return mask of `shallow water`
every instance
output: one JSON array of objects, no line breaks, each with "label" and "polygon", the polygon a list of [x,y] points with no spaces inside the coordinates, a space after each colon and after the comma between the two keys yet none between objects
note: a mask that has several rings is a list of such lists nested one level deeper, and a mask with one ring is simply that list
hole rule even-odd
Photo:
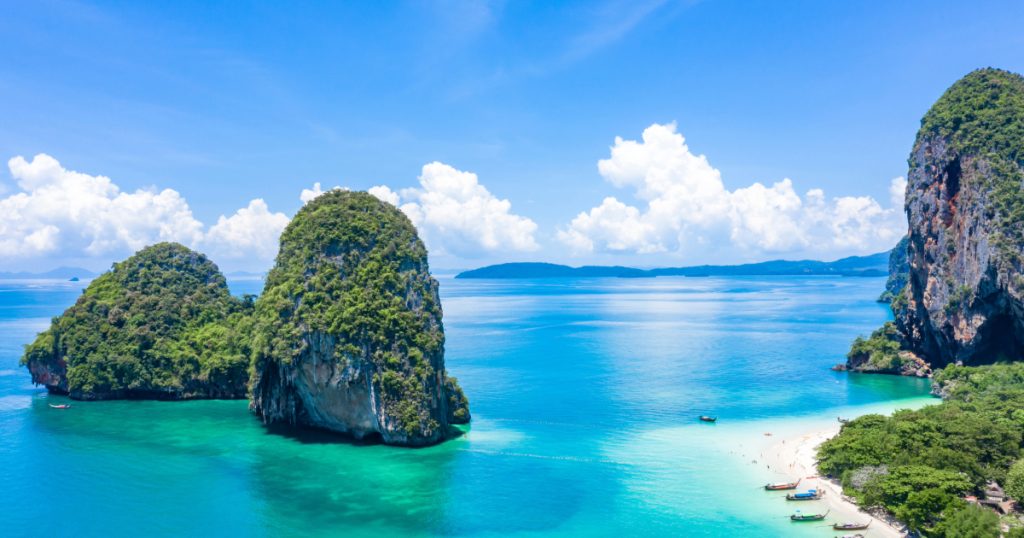
[{"label": "shallow water", "polygon": [[[362,536],[419,535],[662,535],[713,536],[830,535],[819,526],[792,525],[784,518],[792,507],[759,490],[767,471],[750,462],[759,432],[791,433],[813,429],[842,416],[922,404],[928,388],[924,380],[830,372],[827,367],[841,361],[853,337],[869,332],[887,318],[886,307],[874,302],[884,279],[823,277],[748,277],[505,281],[442,279],[448,366],[469,395],[475,420],[467,435],[436,447],[416,450],[348,444],[322,434],[283,435],[266,431],[248,412],[244,401],[160,402],[76,402],[70,411],[51,410],[46,403],[65,400],[35,388],[17,362],[23,345],[76,298],[85,283],[0,281],[0,536],[76,533],[80,536],[123,535],[331,535]],[[259,281],[231,282],[235,293],[258,293]],[[720,416],[717,425],[697,422],[700,413]]]}]

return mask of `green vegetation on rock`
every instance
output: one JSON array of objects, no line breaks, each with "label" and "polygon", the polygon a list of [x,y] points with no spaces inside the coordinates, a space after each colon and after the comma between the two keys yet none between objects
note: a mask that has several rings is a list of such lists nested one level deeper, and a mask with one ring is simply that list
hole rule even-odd
[{"label": "green vegetation on rock", "polygon": [[178,244],[161,243],[143,249],[91,282],[77,302],[60,316],[27,347],[22,362],[28,366],[35,382],[45,384],[53,390],[86,399],[127,398],[242,398],[246,395],[252,298],[240,300],[232,297],[218,268],[204,256]]},{"label": "green vegetation on rock", "polygon": [[902,360],[899,355],[901,349],[900,336],[894,322],[886,322],[883,326],[872,333],[869,338],[857,337],[852,345],[847,357],[850,364],[856,365],[858,370],[869,371],[899,371],[902,365]]}]

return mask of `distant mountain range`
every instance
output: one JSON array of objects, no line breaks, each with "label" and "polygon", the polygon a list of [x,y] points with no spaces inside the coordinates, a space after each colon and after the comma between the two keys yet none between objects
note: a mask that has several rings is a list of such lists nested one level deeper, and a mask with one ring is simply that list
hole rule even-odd
[{"label": "distant mountain range", "polygon": [[547,263],[509,263],[488,266],[459,273],[456,278],[468,279],[477,278],[500,279],[585,277],[647,278],[661,276],[681,276],[694,277],[717,276],[762,276],[803,275],[877,277],[888,275],[889,251],[865,256],[853,256],[830,262],[807,260],[796,261],[778,260],[738,265],[708,265],[668,268],[642,269],[619,266],[588,266],[576,267]]},{"label": "distant mountain range", "polygon": [[88,270],[77,267],[60,267],[49,271],[37,273],[27,272],[0,272],[0,279],[53,279],[68,280],[73,278],[84,279],[89,279],[94,278],[98,274]]}]

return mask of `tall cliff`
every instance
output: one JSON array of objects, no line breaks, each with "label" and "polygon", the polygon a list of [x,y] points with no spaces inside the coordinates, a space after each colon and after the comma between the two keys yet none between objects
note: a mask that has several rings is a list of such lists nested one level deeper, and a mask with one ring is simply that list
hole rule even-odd
[{"label": "tall cliff", "polygon": [[992,68],[973,72],[954,84],[925,115],[910,158],[906,204],[910,233],[908,249],[910,272],[905,304],[897,304],[897,323],[909,346],[936,366],[956,362],[974,364],[1021,358],[1024,344],[1024,182],[1024,77]]},{"label": "tall cliff", "polygon": [[265,422],[306,425],[340,432],[359,439],[378,436],[388,444],[419,446],[440,442],[447,435],[449,424],[470,420],[465,397],[454,379],[446,375],[444,360],[444,337],[437,281],[429,274],[426,250],[410,221],[398,209],[366,193],[335,191],[324,194],[304,206],[282,234],[279,254],[257,304],[254,346],[252,410]]},{"label": "tall cliff", "polygon": [[204,256],[178,244],[162,243],[145,248],[91,282],[76,302],[60,316],[27,348],[21,362],[28,367],[34,383],[45,385],[51,392],[68,394],[78,399],[148,398],[153,399],[224,398],[245,398],[247,389],[249,352],[247,328],[251,303],[233,298],[219,269]]},{"label": "tall cliff", "polygon": [[[907,252],[909,270],[907,286],[892,301],[897,331],[888,333],[901,348],[937,367],[952,363],[975,364],[1021,359],[1024,354],[1024,77],[997,69],[980,69],[969,74],[951,86],[925,115],[910,156],[905,208],[909,225]],[[849,367],[859,369],[865,356],[851,353]]]}]

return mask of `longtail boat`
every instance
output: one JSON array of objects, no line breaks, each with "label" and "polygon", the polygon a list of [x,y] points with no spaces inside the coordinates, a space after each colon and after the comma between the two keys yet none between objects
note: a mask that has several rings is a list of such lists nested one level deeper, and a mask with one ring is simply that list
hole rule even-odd
[{"label": "longtail boat", "polygon": [[766,490],[771,491],[792,490],[797,488],[801,481],[801,479],[796,480],[798,481],[787,483],[770,483],[765,485],[764,488]]},{"label": "longtail boat", "polygon": [[859,533],[855,534],[849,534],[843,535],[839,538],[864,538],[866,537],[862,534]]},{"label": "longtail boat", "polygon": [[849,419],[845,419],[841,417],[837,417],[838,422],[841,424],[846,424],[850,422],[850,420]]},{"label": "longtail boat", "polygon": [[839,523],[833,524],[833,530],[862,530],[867,529],[871,522],[869,521],[866,523]]},{"label": "longtail boat", "polygon": [[49,404],[50,407],[56,409],[68,409],[72,406],[69,404],[61,404],[57,405],[53,404]]},{"label": "longtail boat", "polygon": [[803,493],[787,494],[786,499],[790,501],[804,501],[817,500],[821,498],[823,493],[821,490],[813,489]]},{"label": "longtail boat", "polygon": [[704,415],[700,415],[699,419],[704,422],[709,422],[713,423],[717,421],[717,417],[713,417]]},{"label": "longtail boat", "polygon": [[806,521],[820,521],[825,519],[830,511],[827,511],[823,514],[807,514],[795,513],[790,516],[791,521],[799,522]]}]

